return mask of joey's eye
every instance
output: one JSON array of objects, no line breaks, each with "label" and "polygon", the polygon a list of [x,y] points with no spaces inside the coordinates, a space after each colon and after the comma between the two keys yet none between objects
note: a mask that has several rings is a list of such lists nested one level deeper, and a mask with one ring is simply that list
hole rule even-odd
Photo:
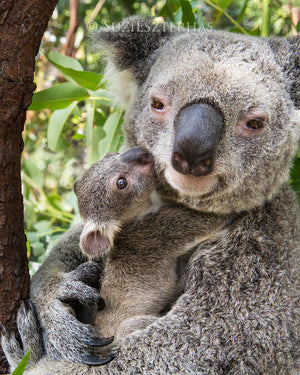
[{"label": "joey's eye", "polygon": [[119,178],[116,182],[116,185],[119,190],[121,190],[126,189],[128,185],[128,181],[127,180],[125,177],[123,177]]},{"label": "joey's eye", "polygon": [[151,100],[151,107],[156,110],[160,110],[164,109],[164,104],[158,99],[154,97],[152,97]]},{"label": "joey's eye", "polygon": [[262,129],[265,125],[265,120],[262,118],[257,118],[255,119],[250,119],[250,120],[246,122],[246,127],[249,129],[255,130]]}]

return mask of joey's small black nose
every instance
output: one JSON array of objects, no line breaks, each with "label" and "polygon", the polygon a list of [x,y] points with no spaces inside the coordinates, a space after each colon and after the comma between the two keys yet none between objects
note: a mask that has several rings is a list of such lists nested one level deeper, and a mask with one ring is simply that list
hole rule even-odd
[{"label": "joey's small black nose", "polygon": [[154,162],[154,159],[151,153],[144,148],[142,147],[136,147],[131,149],[120,155],[121,161],[125,163],[137,163],[143,165],[145,165],[150,164]]}]

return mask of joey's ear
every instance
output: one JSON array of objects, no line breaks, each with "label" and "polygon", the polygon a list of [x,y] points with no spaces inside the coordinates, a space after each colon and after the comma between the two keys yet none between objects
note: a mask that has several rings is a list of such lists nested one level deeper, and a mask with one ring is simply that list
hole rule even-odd
[{"label": "joey's ear", "polygon": [[154,24],[151,19],[139,17],[131,17],[126,19],[120,24],[109,27],[102,28],[94,34],[94,43],[95,47],[106,55],[107,67],[105,76],[113,94],[121,105],[128,104],[135,93],[138,85],[145,80],[155,59],[156,52],[165,42],[170,36],[172,32],[171,27],[167,24],[163,23],[159,24]]},{"label": "joey's ear", "polygon": [[299,91],[300,83],[300,35],[294,37],[288,38],[270,38],[269,41],[270,46],[274,54],[274,56],[277,62],[281,67],[286,76],[286,82],[287,88],[290,93],[292,99],[295,103],[296,107],[300,109],[300,89]]},{"label": "joey's ear", "polygon": [[91,220],[87,220],[84,224],[82,232],[80,236],[80,246],[83,252],[87,255],[91,257],[96,257],[104,253],[109,251],[113,244],[116,233],[120,230],[120,223],[114,220],[104,221],[100,224],[98,224]]},{"label": "joey's ear", "polygon": [[106,252],[110,249],[110,243],[109,239],[104,236],[99,232],[101,231],[92,231],[90,232],[82,233],[80,239],[80,245],[83,252],[87,255],[91,257],[94,257],[98,255],[102,254]]}]

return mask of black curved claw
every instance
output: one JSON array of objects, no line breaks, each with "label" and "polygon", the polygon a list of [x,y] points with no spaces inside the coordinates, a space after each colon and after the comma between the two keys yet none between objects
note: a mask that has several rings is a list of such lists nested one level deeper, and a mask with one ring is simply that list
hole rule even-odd
[{"label": "black curved claw", "polygon": [[103,358],[91,355],[87,355],[83,360],[82,362],[88,365],[94,366],[107,364],[108,363],[114,359],[116,355],[114,354],[112,354],[108,357]]},{"label": "black curved claw", "polygon": [[106,338],[96,338],[98,337],[91,339],[88,343],[88,344],[94,347],[99,347],[108,345],[112,343],[114,339],[113,335],[112,337]]}]

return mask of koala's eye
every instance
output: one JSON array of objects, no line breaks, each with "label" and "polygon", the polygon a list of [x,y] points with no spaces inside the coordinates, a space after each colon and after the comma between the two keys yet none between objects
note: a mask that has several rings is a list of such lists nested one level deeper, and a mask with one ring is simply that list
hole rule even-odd
[{"label": "koala's eye", "polygon": [[236,129],[236,135],[239,136],[246,138],[251,138],[258,135],[264,131],[267,127],[268,123],[267,116],[266,117],[259,114],[250,113],[246,117],[241,119],[237,124]]},{"label": "koala's eye", "polygon": [[151,107],[156,110],[160,110],[164,109],[164,104],[158,99],[154,97],[152,97],[151,100]]},{"label": "koala's eye", "polygon": [[262,118],[258,118],[256,119],[250,119],[250,120],[246,122],[246,127],[250,129],[255,130],[262,129],[265,125],[265,120]]},{"label": "koala's eye", "polygon": [[121,177],[116,181],[116,185],[119,190],[122,190],[127,188],[128,184],[128,182],[126,178],[125,177]]}]

